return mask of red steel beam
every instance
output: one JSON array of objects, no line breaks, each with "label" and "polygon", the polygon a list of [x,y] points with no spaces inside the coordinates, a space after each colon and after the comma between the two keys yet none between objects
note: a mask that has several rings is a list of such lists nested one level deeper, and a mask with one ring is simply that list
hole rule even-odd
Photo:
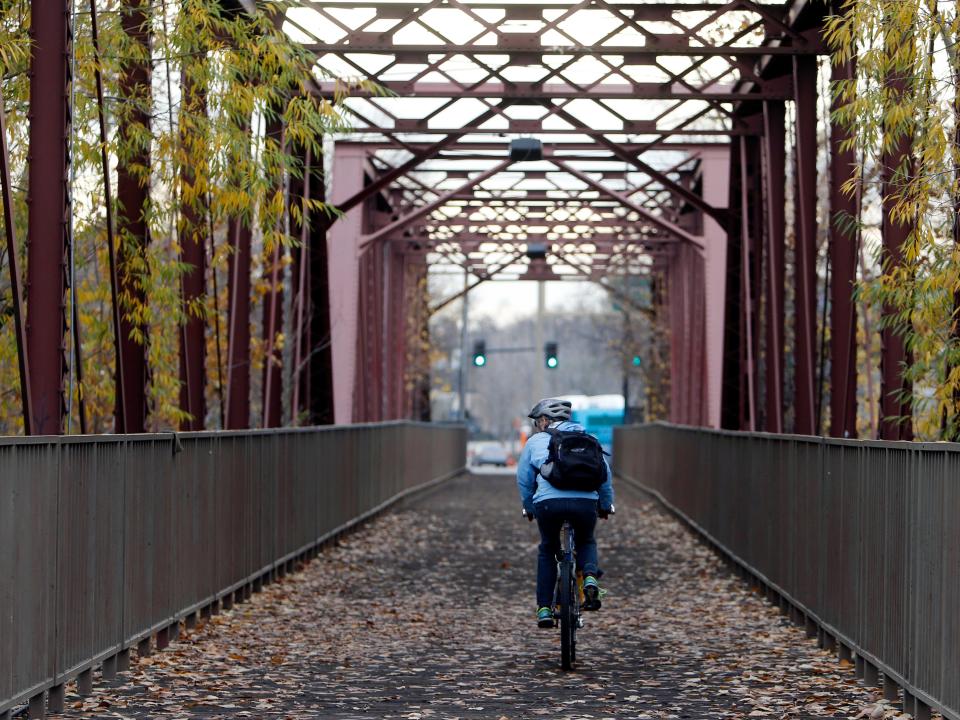
[{"label": "red steel beam", "polygon": [[26,337],[30,368],[31,394],[34,430],[37,435],[60,435],[64,430],[65,404],[63,381],[66,365],[64,350],[69,205],[68,146],[71,115],[69,89],[70,79],[70,4],[65,2],[33,3],[29,125],[30,146],[28,199],[27,300]]},{"label": "red steel beam", "polygon": [[558,158],[552,158],[551,161],[558,167],[603,193],[619,201],[626,207],[640,215],[645,221],[672,235],[697,247],[702,249],[703,245],[702,238],[695,236],[671,222],[654,214],[642,206],[635,203],[628,198],[612,190],[588,175],[570,166]]},{"label": "red steel beam", "polygon": [[19,265],[19,251],[16,234],[7,138],[6,122],[3,95],[0,91],[0,192],[2,192],[2,206],[12,300],[12,312],[14,319],[15,342],[17,351],[22,412],[24,424],[24,434],[29,436],[34,434],[32,410],[29,354],[22,305],[23,298]]},{"label": "red steel beam", "polygon": [[[180,167],[181,197],[183,203],[180,231],[181,262],[187,267],[181,277],[181,292],[186,318],[180,334],[180,409],[191,416],[181,422],[181,430],[198,431],[204,429],[207,411],[206,402],[206,317],[204,305],[206,294],[206,243],[207,209],[202,195],[191,201],[183,201],[184,195],[195,195],[196,171],[189,162]],[[186,70],[181,73],[183,94],[182,107],[189,112],[205,114],[207,109],[204,91],[192,79]],[[181,113],[180,124],[181,143],[185,146],[192,142],[196,128],[189,127],[185,117]]]},{"label": "red steel beam", "polygon": [[[368,198],[373,196],[381,190],[390,185],[400,177],[409,173],[426,160],[437,156],[439,152],[453,144],[464,135],[465,131],[450,131],[444,139],[435,143],[424,149],[415,152],[411,158],[397,167],[380,176],[374,180],[362,190],[352,196],[339,205],[337,209],[341,212],[345,213]],[[480,116],[492,115],[492,111]]]},{"label": "red steel beam", "polygon": [[[471,86],[463,86],[456,83],[377,81],[387,90],[401,97],[411,96],[440,99],[453,98],[470,98],[475,99],[500,98],[506,101],[549,101],[582,99],[588,92],[591,99],[699,100],[723,103],[747,100],[784,99],[790,93],[782,87],[773,85],[750,92],[736,91],[732,85],[715,85],[708,89],[688,88],[684,86],[660,83],[639,83],[605,84],[584,88],[564,83],[550,83],[541,85],[533,83],[512,83],[508,85],[494,81]],[[342,93],[342,89],[338,89],[335,83],[319,83],[319,96],[332,101]],[[366,91],[355,91],[350,97],[369,98],[378,97]],[[410,132],[415,130],[416,124],[412,122]]]},{"label": "red steel beam", "polygon": [[[910,398],[901,396],[912,391],[910,383],[904,376],[909,360],[904,338],[896,324],[881,327],[881,352],[880,367],[881,375],[879,432],[881,440],[911,440],[913,436],[911,405]],[[904,181],[898,174],[910,166],[912,141],[910,135],[903,133],[895,146],[884,154],[881,163],[881,197],[885,199],[882,218],[882,252],[885,272],[889,272],[903,263],[903,248],[912,230],[910,225],[894,219],[892,213],[896,201],[890,197],[898,193]],[[895,98],[900,98],[905,91],[905,81],[892,73],[887,82],[888,88]],[[884,304],[883,313],[887,319],[897,314],[897,308]]]},{"label": "red steel beam", "polygon": [[231,252],[228,286],[229,301],[228,322],[227,397],[227,429],[245,429],[250,427],[250,390],[251,386],[250,355],[251,230],[240,218],[231,218],[228,224],[228,233]]},{"label": "red steel beam", "polygon": [[742,366],[744,371],[745,388],[741,388],[741,392],[745,390],[744,418],[741,422],[741,429],[752,431],[757,430],[756,373],[756,364],[754,341],[754,293],[751,278],[751,257],[756,229],[751,225],[749,166],[747,141],[744,137],[739,143],[740,185],[741,216],[740,221],[741,241],[740,245],[741,261],[741,304],[743,331],[739,337],[743,348]]},{"label": "red steel beam", "polygon": [[[795,45],[690,45],[682,42],[672,43],[663,42],[640,46],[634,45],[620,46],[604,45],[600,49],[587,45],[575,45],[539,46],[528,49],[527,53],[542,57],[554,56],[567,57],[580,57],[598,55],[622,57],[625,64],[646,64],[650,57],[669,56],[702,57],[717,56],[730,58],[776,56],[814,56],[828,53],[827,46],[819,43],[807,43]],[[360,54],[399,54],[416,63],[425,64],[428,55],[459,55],[469,57],[479,55],[502,55],[517,50],[494,45],[460,45],[449,43],[434,45],[394,45],[382,40],[384,36],[371,33],[363,33],[371,38],[348,37],[350,43],[305,43],[304,47],[319,56],[346,52]],[[321,83],[321,87],[327,85],[336,83]]]},{"label": "red steel beam", "polygon": [[[145,433],[148,410],[147,399],[148,373],[146,327],[137,317],[137,306],[144,306],[147,301],[142,279],[147,273],[146,247],[149,240],[149,231],[144,213],[149,201],[149,180],[142,176],[145,168],[150,168],[149,147],[141,147],[118,159],[117,173],[118,227],[119,250],[118,255],[118,276],[121,305],[121,328],[120,347],[123,369],[123,389],[115,410],[118,432]],[[139,133],[130,131],[132,122],[149,129],[151,120],[148,102],[151,84],[151,69],[148,61],[128,60],[120,76],[120,95],[126,106],[125,114],[120,120],[118,130],[122,143],[136,143]],[[149,44],[149,0],[135,0],[121,11],[121,24],[128,41],[146,54]]]},{"label": "red steel beam", "polygon": [[418,207],[407,214],[366,236],[362,239],[361,248],[366,247],[380,239],[387,237],[411,224],[428,213],[443,205],[455,196],[477,186],[481,183],[505,170],[513,162],[509,159],[502,161],[493,167],[477,175],[456,189],[442,195],[435,200],[425,205]]},{"label": "red steel beam", "polygon": [[817,144],[817,67],[815,57],[794,57],[793,70],[796,104],[796,235],[794,273],[795,333],[795,396],[794,400],[795,422],[794,433],[811,435],[816,431],[816,323],[816,239],[817,231],[816,208],[817,172],[816,166]]},{"label": "red steel beam", "polygon": [[767,250],[766,255],[765,350],[766,367],[765,380],[765,417],[764,430],[775,433],[783,433],[783,410],[785,287],[785,107],[783,102],[775,101],[764,103],[763,113],[764,131],[763,143],[764,179],[764,201],[766,208],[767,231],[766,236]]},{"label": "red steel beam", "polygon": [[[841,187],[854,175],[855,155],[853,148],[844,149],[840,145],[850,136],[840,123],[832,121],[830,127],[830,250],[831,268],[830,291],[831,304],[830,335],[830,354],[831,360],[830,391],[831,413],[830,434],[835,437],[857,437],[857,375],[856,352],[857,321],[853,296],[856,280],[857,255],[856,236],[851,220],[857,218],[856,197],[842,193]],[[855,59],[845,63],[832,65],[832,81],[837,82],[855,77]],[[834,110],[839,104],[838,99],[833,99]]]},{"label": "red steel beam", "polygon": [[[263,316],[262,329],[265,352],[262,382],[262,427],[269,428],[282,426],[282,353],[278,352],[276,340],[283,327],[283,295],[284,291],[281,270],[285,250],[280,243],[274,243],[272,247],[266,247],[264,254],[264,278],[269,288],[263,299]],[[267,123],[266,138],[276,143],[278,148],[284,148],[283,129],[279,117],[274,117]]]}]

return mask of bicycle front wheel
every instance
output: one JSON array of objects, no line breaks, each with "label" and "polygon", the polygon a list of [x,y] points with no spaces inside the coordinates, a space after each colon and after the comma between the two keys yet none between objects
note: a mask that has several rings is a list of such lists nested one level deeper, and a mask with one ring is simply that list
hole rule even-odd
[{"label": "bicycle front wheel", "polygon": [[560,566],[560,619],[561,641],[561,663],[563,670],[569,671],[575,669],[575,661],[577,614],[577,607],[576,580],[573,563],[566,559]]}]

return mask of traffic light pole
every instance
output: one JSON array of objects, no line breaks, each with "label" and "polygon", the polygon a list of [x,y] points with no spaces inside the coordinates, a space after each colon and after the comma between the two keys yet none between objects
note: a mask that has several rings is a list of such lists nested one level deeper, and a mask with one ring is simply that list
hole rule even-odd
[{"label": "traffic light pole", "polygon": [[[545,294],[546,284],[543,280],[538,282],[538,299],[534,333],[535,339],[535,347],[540,348],[544,347],[544,333],[543,326],[545,311]],[[540,364],[536,364],[533,382],[533,393],[535,401],[544,397],[544,369]]]},{"label": "traffic light pole", "polygon": [[465,406],[466,398],[467,356],[466,348],[467,346],[467,331],[469,288],[469,273],[465,264],[464,266],[464,291],[462,299],[461,316],[461,336],[460,340],[461,350],[459,368],[459,379],[458,383],[459,391],[459,420],[466,423],[466,410]]}]

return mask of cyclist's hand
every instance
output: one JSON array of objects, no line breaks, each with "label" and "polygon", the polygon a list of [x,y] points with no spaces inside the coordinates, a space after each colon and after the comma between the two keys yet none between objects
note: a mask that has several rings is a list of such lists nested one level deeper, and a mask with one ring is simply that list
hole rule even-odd
[{"label": "cyclist's hand", "polygon": [[528,513],[526,509],[522,509],[522,515],[529,521],[527,522],[531,522],[534,520],[534,516],[532,513]]},{"label": "cyclist's hand", "polygon": [[616,507],[612,506],[608,509],[600,508],[598,510],[598,517],[602,519],[608,519],[611,515],[615,514],[615,508]]}]

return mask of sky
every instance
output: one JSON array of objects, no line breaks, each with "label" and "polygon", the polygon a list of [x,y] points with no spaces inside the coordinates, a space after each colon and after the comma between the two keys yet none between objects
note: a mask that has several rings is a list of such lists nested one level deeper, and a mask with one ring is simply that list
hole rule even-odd
[{"label": "sky", "polygon": [[[468,325],[473,326],[487,319],[499,325],[507,325],[521,318],[535,315],[537,307],[537,283],[530,281],[490,281],[471,291],[468,309]],[[546,283],[546,312],[565,312],[583,308],[598,311],[610,305],[606,291],[594,283],[575,281],[551,281]],[[430,286],[435,303],[462,290],[462,274],[432,272]],[[443,312],[449,315],[459,317],[461,312],[460,302],[453,302]]]}]

